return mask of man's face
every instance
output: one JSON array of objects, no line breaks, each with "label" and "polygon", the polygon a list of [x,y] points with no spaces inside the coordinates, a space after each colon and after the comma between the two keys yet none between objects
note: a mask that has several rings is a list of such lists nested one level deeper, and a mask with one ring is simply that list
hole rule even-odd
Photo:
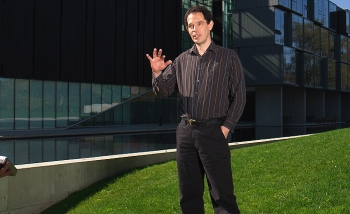
[{"label": "man's face", "polygon": [[195,13],[192,13],[188,15],[187,20],[187,30],[192,39],[195,44],[200,45],[204,44],[211,41],[210,32],[213,27],[213,21],[210,21],[209,25],[204,18],[203,14],[199,12]]}]

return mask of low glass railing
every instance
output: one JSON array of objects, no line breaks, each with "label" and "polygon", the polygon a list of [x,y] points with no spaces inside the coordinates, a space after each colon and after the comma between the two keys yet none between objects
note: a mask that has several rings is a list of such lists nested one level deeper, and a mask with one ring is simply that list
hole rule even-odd
[{"label": "low glass railing", "polygon": [[180,117],[178,109],[179,101],[177,93],[173,93],[170,97],[163,99],[157,98],[152,91],[152,89],[147,91],[127,100],[106,109],[89,117],[78,122],[72,125],[67,127],[67,129],[83,127],[94,126],[102,126],[125,125],[157,124],[166,124],[177,123],[180,121]]}]

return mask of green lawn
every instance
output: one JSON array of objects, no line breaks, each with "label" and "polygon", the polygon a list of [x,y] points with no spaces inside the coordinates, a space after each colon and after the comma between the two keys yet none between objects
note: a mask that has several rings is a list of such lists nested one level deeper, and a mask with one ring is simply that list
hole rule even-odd
[{"label": "green lawn", "polygon": [[[307,214],[350,214],[350,129],[342,129],[318,134],[311,136],[231,150],[232,164],[235,187],[235,191],[242,214],[280,214],[284,213]],[[95,184],[83,190],[73,194],[66,199],[47,210],[43,213],[89,213],[93,214],[98,213],[136,214],[141,213],[154,214],[181,213],[178,200],[179,196],[177,182],[176,161],[168,162],[134,170],[128,173]],[[206,213],[213,213],[207,189],[204,195]]]}]

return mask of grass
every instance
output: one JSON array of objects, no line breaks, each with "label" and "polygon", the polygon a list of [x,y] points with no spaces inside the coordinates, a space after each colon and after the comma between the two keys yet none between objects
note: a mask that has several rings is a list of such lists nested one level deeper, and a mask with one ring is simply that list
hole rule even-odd
[{"label": "grass", "polygon": [[[236,149],[231,151],[235,191],[241,211],[245,214],[280,214],[284,213],[303,214],[350,214],[350,129],[340,129],[310,136],[250,147]],[[178,200],[179,196],[177,182],[176,161],[172,161],[132,171],[114,178],[99,182],[81,191],[74,193],[64,200],[42,213],[92,213],[125,214],[150,213],[154,214],[181,213]],[[204,196],[206,213],[213,213],[207,188]]]}]

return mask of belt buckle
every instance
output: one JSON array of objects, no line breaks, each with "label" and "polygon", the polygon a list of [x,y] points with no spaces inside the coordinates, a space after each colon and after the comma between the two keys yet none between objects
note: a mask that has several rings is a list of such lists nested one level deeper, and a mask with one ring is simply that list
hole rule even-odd
[{"label": "belt buckle", "polygon": [[196,120],[192,119],[189,119],[187,120],[189,125],[193,126],[197,126],[195,124]]}]

